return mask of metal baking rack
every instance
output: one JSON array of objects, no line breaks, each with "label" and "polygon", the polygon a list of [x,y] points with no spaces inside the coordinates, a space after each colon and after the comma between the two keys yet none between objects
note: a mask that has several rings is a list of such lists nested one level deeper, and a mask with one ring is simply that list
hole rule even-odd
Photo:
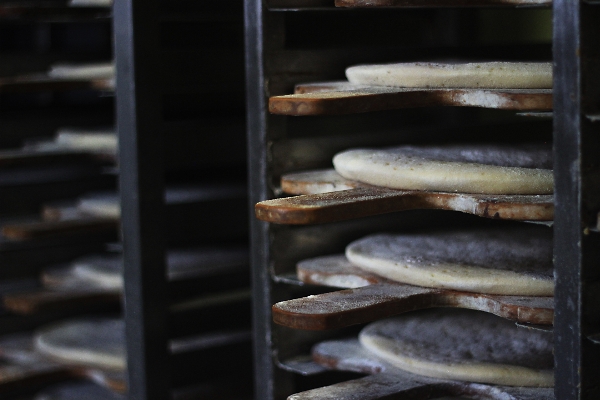
[{"label": "metal baking rack", "polygon": [[[1,29],[12,30],[21,42],[40,40],[30,55],[7,54],[0,66],[0,86],[1,119],[0,144],[11,151],[0,155],[0,169],[92,164],[108,171],[102,185],[82,178],[71,185],[62,182],[52,197],[49,185],[38,181],[12,191],[29,200],[17,216],[18,201],[1,196],[0,202],[8,204],[9,217],[2,224],[5,235],[0,238],[0,275],[3,279],[37,281],[33,286],[3,292],[2,333],[25,333],[56,320],[89,313],[125,311],[128,349],[128,396],[143,399],[194,396],[196,392],[218,397],[224,393],[233,396],[251,392],[250,330],[250,300],[246,260],[235,268],[211,266],[204,275],[183,275],[169,281],[164,271],[164,251],[196,247],[247,246],[247,207],[245,184],[245,128],[243,114],[243,22],[241,1],[227,1],[217,5],[162,1],[122,1],[113,21],[113,8],[91,7],[67,7],[67,1],[41,1],[0,3]],[[123,239],[122,251],[125,261],[125,287],[122,293],[56,293],[40,288],[39,273],[45,267],[63,264],[82,256],[107,252],[107,243]],[[19,150],[26,141],[51,138],[59,127],[108,127],[116,125],[119,132],[119,157],[75,152],[45,154]],[[46,72],[52,64],[68,61],[83,64],[114,58],[124,67],[117,75],[120,86],[112,80],[51,78]],[[73,208],[81,194],[115,189],[117,179],[126,192],[118,200],[123,211],[120,218],[85,216]],[[165,184],[181,187],[211,186],[216,197],[205,201],[194,198],[194,189],[186,192],[190,196],[172,204],[165,204]],[[26,372],[21,378],[0,382],[0,390],[10,390],[10,395],[26,394],[33,390]],[[107,383],[102,374],[69,371],[68,377],[86,377],[101,384]],[[235,388],[222,381],[231,373],[238,379]],[[121,376],[121,387],[109,386],[122,391],[126,388]],[[22,45],[14,44],[14,48],[22,52]]]},{"label": "metal baking rack", "polygon": [[418,8],[424,8],[445,7],[449,8],[466,7],[475,7],[479,6],[486,7],[526,7],[530,8],[535,7],[550,7],[552,4],[552,0],[336,0],[332,1],[322,0],[269,0],[267,3],[270,10],[292,10],[296,11],[300,10],[331,9],[335,7],[354,8],[371,8],[384,7],[388,8],[399,7],[407,8],[411,7]]},{"label": "metal baking rack", "polygon": [[[593,137],[597,129],[589,116],[597,115],[598,78],[592,75],[594,47],[600,39],[593,19],[598,16],[598,6],[589,2],[553,1],[554,25],[553,56],[550,45],[525,44],[509,40],[481,46],[474,21],[478,15],[497,11],[507,19],[546,11],[552,2],[542,2],[538,11],[513,2],[493,2],[491,9],[474,8],[482,2],[448,1],[420,2],[418,10],[411,1],[338,1],[339,5],[357,5],[336,10],[332,1],[248,1],[246,7],[247,86],[251,181],[251,203],[260,217],[252,222],[255,337],[257,399],[284,399],[293,393],[314,388],[315,396],[289,398],[328,398],[316,388],[337,382],[347,387],[346,394],[364,399],[373,394],[368,384],[340,383],[349,377],[322,370],[306,357],[311,346],[330,337],[342,337],[356,333],[356,328],[343,328],[351,318],[327,332],[296,330],[274,324],[273,319],[284,315],[281,310],[270,311],[273,304],[296,306],[293,299],[340,300],[329,305],[343,308],[344,295],[322,294],[326,289],[296,279],[295,264],[302,259],[341,252],[346,244],[366,233],[394,229],[409,230],[424,226],[454,226],[516,224],[443,211],[398,211],[400,202],[391,192],[337,179],[300,176],[299,171],[330,168],[333,154],[351,146],[382,146],[401,143],[499,141],[519,143],[529,140],[550,140],[550,131],[554,128],[556,192],[542,201],[548,215],[541,219],[552,222],[555,230],[556,290],[553,309],[556,350],[556,388],[538,394],[516,393],[515,398],[593,399],[598,395],[594,383],[597,378],[597,348],[586,336],[598,331],[597,320],[592,317],[596,298],[592,288],[596,279],[592,266],[598,239],[595,229],[600,200],[592,185],[597,169],[591,160],[599,149]],[[400,91],[357,88],[340,82],[345,67],[356,64],[451,57],[492,59],[555,60],[553,93],[529,93],[525,96],[540,102],[533,106],[513,102],[512,111],[474,109],[485,104],[467,103],[468,107],[405,108],[412,100],[417,106],[461,105],[450,95],[434,101],[433,91]],[[475,120],[489,126],[476,135],[459,132],[449,137],[444,132],[471,128]],[[497,129],[516,114],[522,119],[499,135]],[[429,131],[413,132],[416,120],[429,120]],[[334,205],[336,214],[315,207],[315,200]],[[366,198],[380,190],[380,204]],[[373,285],[341,293],[368,292]],[[536,115],[546,116],[552,108],[553,123]],[[548,324],[553,308],[544,306]],[[363,314],[354,323],[372,321]],[[356,200],[363,191],[365,208]],[[518,129],[519,123],[530,124],[528,129]],[[290,316],[288,326],[300,321]],[[277,197],[292,193],[299,197]],[[498,98],[499,93],[483,93]]]},{"label": "metal baking rack", "polygon": [[[177,184],[246,184],[246,150],[244,108],[243,6],[241,0],[209,2],[158,0],[126,0],[114,2],[117,119],[120,144],[119,161],[125,271],[124,286],[129,388],[129,397],[143,399],[164,399],[195,385],[213,386],[216,390],[234,392],[243,398],[251,392],[250,294],[247,273],[241,281],[232,278],[225,269],[212,272],[212,287],[198,285],[195,297],[175,301],[176,289],[166,278],[165,253],[173,246],[247,244],[248,238],[246,190],[232,200],[220,199],[200,208],[182,207],[179,215],[186,218],[173,219],[164,199],[166,187]],[[212,335],[213,339],[203,350],[182,346],[175,355],[169,351],[168,343],[176,338]],[[231,341],[225,333],[234,330],[247,332],[243,340]],[[180,223],[177,238],[172,233],[176,221]]]}]

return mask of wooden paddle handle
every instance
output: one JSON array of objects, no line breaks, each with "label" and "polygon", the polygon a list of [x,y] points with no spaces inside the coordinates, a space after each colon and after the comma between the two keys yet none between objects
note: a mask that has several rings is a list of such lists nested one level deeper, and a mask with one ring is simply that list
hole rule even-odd
[{"label": "wooden paddle handle", "polygon": [[72,375],[68,369],[61,366],[53,365],[24,365],[9,364],[0,366],[0,394],[8,394],[15,391],[24,389],[29,390],[70,379]]},{"label": "wooden paddle handle", "polygon": [[366,187],[359,187],[354,189],[318,194],[305,195],[264,201],[255,204],[255,214],[258,219],[268,222],[282,224],[312,224],[334,222],[347,220],[393,212],[417,209],[433,209],[457,211],[494,219],[549,221],[553,220],[554,208],[551,196],[492,196],[420,191],[405,191],[382,188]]},{"label": "wooden paddle handle", "polygon": [[27,240],[49,238],[63,238],[85,235],[92,235],[117,233],[119,226],[119,221],[115,219],[105,218],[87,218],[83,219],[56,221],[44,221],[5,225],[2,228],[2,234],[7,238],[13,240]]},{"label": "wooden paddle handle", "polygon": [[110,291],[82,292],[73,293],[68,292],[38,291],[40,292],[35,292],[12,294],[5,295],[3,298],[3,304],[5,308],[15,313],[27,315],[57,311],[67,311],[84,310],[96,307],[103,306],[118,305],[121,297],[120,292]]},{"label": "wooden paddle handle", "polygon": [[551,325],[553,321],[553,309],[552,298],[541,297],[499,296],[436,289],[396,284],[376,284],[353,289],[349,289],[280,302],[272,307],[273,321],[278,324],[295,329],[312,330],[321,330],[336,329],[362,323],[365,323],[415,310],[436,307],[452,307],[472,309],[488,312],[505,318],[531,324]]}]

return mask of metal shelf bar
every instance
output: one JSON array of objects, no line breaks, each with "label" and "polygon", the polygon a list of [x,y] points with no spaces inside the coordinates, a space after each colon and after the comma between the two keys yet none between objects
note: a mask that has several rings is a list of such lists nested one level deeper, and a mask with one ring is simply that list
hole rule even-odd
[{"label": "metal shelf bar", "polygon": [[123,0],[115,2],[114,16],[115,52],[117,67],[117,123],[120,145],[120,177],[125,272],[125,307],[129,389],[128,398],[149,400],[169,398],[170,383],[168,343],[168,298],[165,268],[165,244],[164,163],[163,148],[161,94],[155,89],[162,81],[157,61],[160,39],[159,0]]}]

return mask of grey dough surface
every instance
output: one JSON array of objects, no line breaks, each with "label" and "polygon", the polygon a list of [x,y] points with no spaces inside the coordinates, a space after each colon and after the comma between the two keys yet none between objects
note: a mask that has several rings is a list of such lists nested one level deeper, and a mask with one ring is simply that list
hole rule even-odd
[{"label": "grey dough surface", "polygon": [[369,325],[362,330],[359,337],[361,343],[366,349],[397,367],[414,373],[438,378],[453,379],[513,386],[553,386],[553,338],[551,333],[518,328],[513,322],[483,312],[455,309],[433,309],[425,311],[413,312],[394,318],[378,321]]},{"label": "grey dough surface", "polygon": [[389,279],[419,286],[451,289],[482,293],[509,295],[552,296],[554,288],[553,277],[552,244],[552,233],[549,228],[533,226],[512,228],[446,230],[399,234],[374,234],[353,242],[346,247],[346,256],[350,262],[364,270]]}]

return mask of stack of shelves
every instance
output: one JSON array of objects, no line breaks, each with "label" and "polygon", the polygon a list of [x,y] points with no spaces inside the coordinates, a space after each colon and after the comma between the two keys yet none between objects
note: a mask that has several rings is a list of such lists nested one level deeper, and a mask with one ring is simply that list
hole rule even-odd
[{"label": "stack of shelves", "polygon": [[[555,389],[507,390],[445,388],[449,394],[475,394],[496,398],[595,398],[597,350],[592,340],[597,328],[593,314],[595,273],[590,269],[598,239],[595,229],[599,198],[592,182],[598,169],[588,157],[599,152],[593,135],[597,82],[590,72],[596,69],[597,28],[591,22],[598,12],[594,2],[546,1],[335,1],[313,1],[275,0],[246,2],[247,94],[249,130],[250,202],[256,206],[257,220],[252,221],[252,262],[254,293],[255,347],[257,399],[281,399],[304,390],[315,389],[293,398],[413,398],[415,391],[408,393],[376,378],[349,381],[357,375],[328,371],[311,361],[310,347],[324,340],[356,335],[362,324],[427,305],[475,305],[450,294],[424,299],[432,293],[381,292],[382,282],[371,276],[353,276],[372,281],[366,288],[323,294],[334,289],[310,284],[309,270],[297,276],[296,264],[303,259],[342,252],[348,243],[369,233],[385,231],[403,232],[426,228],[510,226],[525,229],[533,220],[554,231],[555,298],[541,298],[530,304],[534,311],[523,319],[524,303],[487,299],[480,309],[523,323],[543,324],[555,334]],[[555,196],[514,197],[403,192],[360,185],[327,173],[297,173],[308,170],[331,168],[332,155],[347,148],[430,143],[524,143],[534,141],[554,142]],[[440,59],[554,61],[554,90],[403,90],[357,87],[340,82],[348,65]],[[315,388],[341,381],[335,392]],[[549,33],[554,15],[554,37]],[[389,392],[374,387],[392,387]],[[377,371],[373,363],[366,370]]]},{"label": "stack of shelves", "polygon": [[[129,389],[130,399],[165,399],[173,396],[219,398],[247,398],[251,392],[250,298],[247,247],[248,234],[244,105],[243,2],[236,0],[210,3],[184,0],[125,0],[115,3],[114,15],[117,73],[117,122],[120,144],[120,178],[125,267],[125,309]],[[169,250],[183,247],[217,249],[226,255],[235,249],[245,248],[244,263],[233,268],[222,260],[206,270],[201,278],[191,281],[185,291],[167,282],[165,256]],[[175,204],[170,201],[172,188],[188,188],[186,204]]]},{"label": "stack of shelves", "polygon": [[[65,137],[79,136],[81,132],[114,131],[114,80],[111,76],[112,43],[111,10],[107,4],[94,4],[83,7],[68,1],[37,1],[25,2],[3,1],[0,5],[0,19],[2,63],[0,75],[1,131],[0,135],[2,180],[2,231],[0,250],[0,271],[2,283],[1,352],[3,373],[0,388],[3,397],[30,395],[52,383],[68,379],[72,376],[51,363],[44,362],[33,349],[32,335],[44,326],[84,314],[113,313],[119,310],[119,297],[114,295],[102,296],[81,292],[74,296],[65,292],[49,290],[41,281],[53,269],[88,255],[107,252],[107,244],[118,240],[118,225],[112,222],[86,219],[76,209],[77,198],[92,192],[115,190],[117,179],[115,172],[116,152],[77,148],[64,144]],[[78,65],[89,65],[104,62],[108,71],[100,74],[72,75],[80,69]],[[66,62],[71,74],[64,75]]]},{"label": "stack of shelves", "polygon": [[[7,219],[2,225],[3,335],[0,339],[1,396],[49,396],[53,398],[247,398],[252,391],[251,363],[245,132],[243,108],[243,22],[241,1],[206,6],[192,1],[120,2],[112,9],[109,1],[42,1],[1,3],[3,36],[0,48],[7,53],[0,83],[3,125],[0,139],[5,150],[0,157],[7,188],[0,197]],[[82,149],[89,136],[81,136],[73,127],[92,133],[99,150]],[[31,185],[11,182],[32,172],[42,176]],[[81,76],[80,62],[91,67],[94,77]],[[120,66],[115,79],[114,66],[89,64],[114,60]],[[229,376],[236,375],[237,385],[229,385]],[[67,177],[49,182],[59,172]]]}]

